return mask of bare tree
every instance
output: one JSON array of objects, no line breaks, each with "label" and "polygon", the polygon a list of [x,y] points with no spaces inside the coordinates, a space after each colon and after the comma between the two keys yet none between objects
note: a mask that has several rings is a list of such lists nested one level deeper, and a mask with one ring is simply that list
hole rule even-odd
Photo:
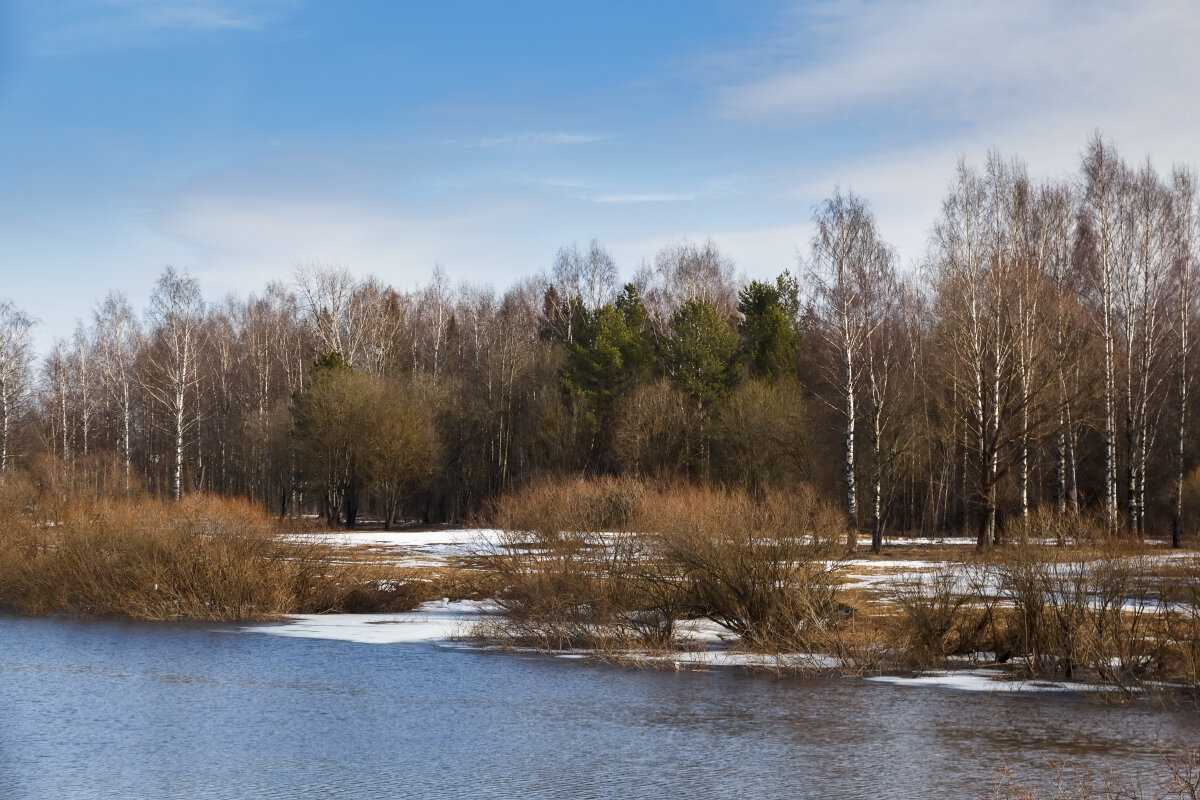
[{"label": "bare tree", "polygon": [[93,341],[89,338],[81,322],[77,322],[76,329],[73,336],[70,360],[74,381],[73,391],[77,405],[79,442],[78,447],[80,455],[84,458],[88,457],[92,428],[93,409],[95,405],[95,375],[94,368],[95,350]]},{"label": "bare tree", "polygon": [[365,305],[354,300],[360,284],[346,268],[311,264],[302,264],[296,268],[295,277],[303,307],[307,315],[309,324],[324,352],[337,351],[353,366],[357,366],[356,358],[361,359],[361,344],[367,332],[367,323],[364,317]]},{"label": "bare tree", "polygon": [[1013,301],[1014,265],[1009,234],[1011,167],[994,154],[989,156],[986,175],[981,176],[961,161],[935,233],[935,278],[940,321],[951,358],[948,373],[954,399],[954,413],[961,416],[974,449],[976,485],[974,496],[978,517],[977,547],[981,550],[997,539],[997,489],[1001,474],[1001,452],[1007,442],[1014,407],[1010,394],[1015,383],[1013,358],[1016,344],[1010,309]]},{"label": "bare tree", "polygon": [[360,284],[354,293],[351,302],[360,307],[355,315],[361,320],[364,331],[360,339],[361,354],[358,359],[359,366],[374,375],[383,375],[397,356],[396,349],[400,333],[405,325],[404,308],[398,292],[382,284],[375,278],[370,278]]},{"label": "bare tree", "polygon": [[869,422],[872,552],[881,553],[885,518],[884,497],[884,479],[892,472],[904,446],[894,419],[898,380],[902,378],[904,368],[909,364],[905,351],[910,342],[903,314],[906,303],[907,287],[897,279],[892,254],[889,248],[886,259],[879,258],[876,269],[863,275],[870,283],[863,288],[867,301],[868,330],[864,349],[865,357],[864,372],[867,391],[867,410]]},{"label": "bare tree", "polygon": [[737,302],[733,261],[721,252],[713,241],[707,240],[701,245],[685,242],[668,245],[656,254],[653,268],[643,265],[635,276],[633,282],[642,297],[652,324],[660,334],[665,334],[671,317],[684,302],[699,300],[711,303],[724,318],[731,318],[736,314]]},{"label": "bare tree", "polygon": [[34,322],[29,316],[15,307],[10,301],[0,299],[0,477],[7,472],[12,454],[12,437],[27,386],[31,359],[31,341],[30,332]]},{"label": "bare tree", "polygon": [[153,345],[148,355],[148,379],[144,387],[147,393],[167,411],[173,440],[172,498],[177,500],[181,498],[185,436],[195,427],[195,418],[188,415],[188,400],[196,393],[198,382],[197,357],[204,305],[197,282],[185,273],[179,273],[172,267],[167,267],[158,281],[152,297],[148,316]]},{"label": "bare tree", "polygon": [[[441,265],[435,265],[430,281],[419,293],[418,314],[421,319],[425,334],[424,338],[414,337],[413,342],[424,350],[429,361],[429,369],[435,376],[441,371],[448,325],[453,315],[454,299],[447,274]],[[414,362],[419,360],[414,355]]]},{"label": "bare tree", "polygon": [[1118,265],[1121,255],[1120,196],[1126,182],[1128,169],[1113,148],[1096,135],[1090,140],[1083,161],[1082,170],[1085,187],[1082,211],[1083,222],[1088,226],[1093,242],[1093,281],[1103,346],[1103,377],[1104,413],[1103,430],[1105,453],[1104,482],[1104,508],[1109,531],[1114,533],[1117,527],[1116,438],[1116,353],[1117,325],[1116,318]]},{"label": "bare tree", "polygon": [[137,317],[122,294],[115,292],[110,294],[92,314],[102,384],[108,400],[117,408],[120,449],[124,464],[127,490],[129,485],[132,456],[132,434],[134,393],[136,387],[135,361],[141,345],[141,332]]},{"label": "bare tree", "polygon": [[[1024,518],[1030,511],[1031,450],[1037,435],[1052,422],[1052,430],[1063,431],[1063,411],[1040,401],[1056,399],[1069,404],[1070,397],[1049,398],[1044,390],[1063,375],[1064,361],[1073,354],[1065,346],[1067,334],[1055,281],[1065,279],[1071,252],[1071,207],[1064,188],[1053,184],[1031,186],[1022,165],[1014,165],[1011,177],[1008,230],[1012,239],[1013,275],[1013,304],[1014,355],[1017,383],[1017,402],[1019,409],[1017,444],[1019,510]],[[1054,337],[1046,337],[1046,330],[1054,330]]]},{"label": "bare tree", "polygon": [[1035,238],[1048,295],[1048,326],[1052,331],[1053,360],[1056,365],[1055,374],[1058,416],[1055,434],[1055,477],[1056,507],[1059,514],[1066,514],[1069,506],[1073,514],[1080,510],[1076,461],[1079,420],[1078,408],[1085,390],[1082,374],[1083,353],[1086,342],[1085,325],[1080,300],[1082,290],[1078,266],[1073,256],[1073,249],[1077,234],[1070,186],[1062,184],[1047,184],[1038,189],[1037,204],[1038,234]]},{"label": "bare tree", "polygon": [[1167,306],[1171,286],[1168,256],[1169,234],[1169,195],[1149,163],[1129,176],[1120,215],[1121,240],[1126,246],[1116,264],[1117,326],[1120,363],[1124,379],[1123,409],[1125,413],[1126,479],[1130,529],[1141,537],[1145,532],[1147,463],[1155,429],[1156,405],[1166,381],[1167,370],[1161,368],[1171,324]]},{"label": "bare tree", "polygon": [[66,468],[72,455],[70,443],[70,428],[68,413],[72,382],[72,374],[69,354],[65,342],[60,339],[55,339],[52,348],[43,361],[43,381],[46,393],[44,404],[49,411],[48,418],[50,425],[50,442],[52,451],[60,457],[60,463]]},{"label": "bare tree", "polygon": [[1196,174],[1192,169],[1177,167],[1172,172],[1173,250],[1172,254],[1176,287],[1176,322],[1175,326],[1178,391],[1178,416],[1177,423],[1175,500],[1172,527],[1172,546],[1179,549],[1181,541],[1185,467],[1185,445],[1188,429],[1188,409],[1191,393],[1191,363],[1194,346],[1191,334],[1191,322],[1196,313],[1195,302],[1195,283],[1197,268],[1197,245],[1200,221],[1197,209]]},{"label": "bare tree", "polygon": [[612,300],[617,286],[618,270],[612,257],[597,239],[593,239],[584,251],[576,244],[558,249],[552,271],[552,281],[564,298],[577,297],[588,311],[594,311]]},{"label": "bare tree", "polygon": [[[891,346],[880,334],[883,317],[890,309],[879,293],[889,291],[888,281],[894,285],[893,257],[890,249],[878,236],[874,218],[865,202],[851,193],[837,191],[813,214],[817,229],[812,241],[810,273],[816,290],[815,307],[820,333],[837,355],[836,380],[840,408],[845,421],[844,464],[848,533],[847,547],[856,547],[858,525],[856,455],[856,430],[861,373],[868,370],[871,383],[873,441],[878,443],[886,389],[884,369],[890,369]],[[878,527],[879,511],[873,507],[873,526]],[[867,357],[868,344],[878,345],[871,358]],[[877,484],[873,483],[873,506],[878,499]]]}]

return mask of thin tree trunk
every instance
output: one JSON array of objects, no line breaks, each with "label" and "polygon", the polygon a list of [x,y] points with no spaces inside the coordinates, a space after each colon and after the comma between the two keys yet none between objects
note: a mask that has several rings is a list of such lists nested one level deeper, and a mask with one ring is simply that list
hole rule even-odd
[{"label": "thin tree trunk", "polygon": [[175,440],[173,480],[173,498],[176,502],[181,499],[181,484],[182,478],[183,456],[184,398],[182,391],[178,391],[175,397]]},{"label": "thin tree trunk", "polygon": [[845,381],[844,388],[846,400],[845,457],[845,474],[847,501],[847,548],[853,551],[857,545],[857,506],[855,464],[855,405],[853,359],[852,349],[848,340],[844,347],[845,369]]}]

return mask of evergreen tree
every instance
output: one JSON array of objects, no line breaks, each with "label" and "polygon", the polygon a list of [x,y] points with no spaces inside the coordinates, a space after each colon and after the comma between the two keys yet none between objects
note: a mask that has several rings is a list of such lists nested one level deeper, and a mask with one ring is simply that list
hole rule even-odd
[{"label": "evergreen tree", "polygon": [[703,409],[727,397],[737,379],[736,360],[738,345],[736,334],[710,301],[700,299],[686,301],[670,319],[670,334],[663,345],[663,354],[668,374],[674,383],[689,394]]},{"label": "evergreen tree", "polygon": [[583,399],[591,429],[598,434],[604,450],[611,439],[618,399],[650,377],[654,352],[644,306],[636,289],[631,285],[627,285],[614,303],[605,305],[586,314],[581,325],[577,327],[574,341],[567,343],[567,355],[563,369],[563,383],[567,393]]},{"label": "evergreen tree", "polygon": [[794,323],[796,312],[798,289],[794,279],[786,271],[772,284],[754,280],[738,292],[739,303],[738,310],[744,316],[738,328],[742,338],[742,350],[752,376],[770,381],[794,377],[797,336]]}]

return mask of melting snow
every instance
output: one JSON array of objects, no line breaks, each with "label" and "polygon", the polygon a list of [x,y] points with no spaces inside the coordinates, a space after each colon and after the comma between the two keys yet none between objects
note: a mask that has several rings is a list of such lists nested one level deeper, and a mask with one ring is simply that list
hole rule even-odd
[{"label": "melting snow", "polygon": [[240,629],[245,632],[290,637],[326,639],[374,644],[441,642],[468,635],[470,626],[484,615],[497,612],[499,607],[490,602],[466,601],[449,602],[444,600],[424,603],[416,611],[393,614],[353,614],[297,615],[282,623],[248,626]]}]

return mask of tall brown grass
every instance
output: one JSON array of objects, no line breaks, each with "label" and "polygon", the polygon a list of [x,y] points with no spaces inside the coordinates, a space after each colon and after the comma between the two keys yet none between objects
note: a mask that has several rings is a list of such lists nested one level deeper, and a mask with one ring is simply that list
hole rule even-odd
[{"label": "tall brown grass", "polygon": [[767,493],[761,497],[709,488],[660,486],[626,479],[607,478],[544,483],[500,500],[493,521],[507,533],[491,557],[491,567],[504,577],[499,600],[507,610],[503,633],[542,646],[670,646],[678,620],[708,616],[739,636],[746,647],[774,652],[811,644],[837,626],[848,610],[837,601],[838,515],[809,493]]},{"label": "tall brown grass", "polygon": [[73,486],[68,479],[41,480],[35,475],[7,476],[0,489],[0,607],[26,614],[118,615],[146,619],[246,620],[294,613],[342,610],[349,603],[376,608],[389,604],[399,609],[413,602],[377,568],[334,565],[321,548],[280,537],[272,519],[249,502],[204,495],[190,496],[175,504],[156,501],[134,489]]},{"label": "tall brown grass", "polygon": [[1032,514],[1010,544],[901,582],[881,597],[843,589],[844,553],[842,515],[806,488],[759,494],[608,478],[549,482],[508,496],[499,501],[492,522],[507,533],[486,559],[499,586],[499,600],[509,613],[493,622],[490,634],[541,647],[658,648],[680,646],[675,635],[680,621],[707,616],[738,637],[739,646],[763,653],[805,652],[835,655],[849,671],[944,667],[982,660],[1010,664],[1010,670],[1026,676],[1100,681],[1127,694],[1166,684],[1200,690],[1200,579],[1196,562],[1155,560],[1143,544],[1099,539],[1092,519],[1065,521]]}]

